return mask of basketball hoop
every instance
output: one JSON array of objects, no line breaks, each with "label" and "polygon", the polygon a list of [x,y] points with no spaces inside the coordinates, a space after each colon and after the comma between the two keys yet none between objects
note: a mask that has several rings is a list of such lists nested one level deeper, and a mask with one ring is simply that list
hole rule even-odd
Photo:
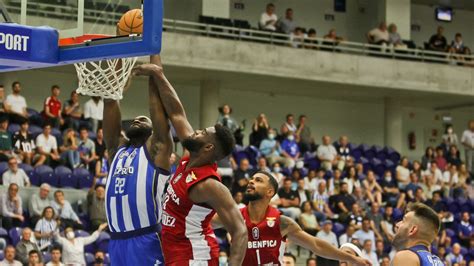
[{"label": "basketball hoop", "polygon": [[[93,62],[81,62],[74,64],[77,73],[78,81],[78,87],[76,92],[83,95],[94,96],[98,96],[106,99],[119,100],[123,99],[123,91],[126,86],[132,70],[138,58],[136,57],[130,57],[128,58],[122,58],[110,59]],[[63,39],[60,42],[62,47],[63,46],[86,43],[95,39],[100,39],[107,38],[110,36],[102,35],[85,35],[79,37]]]}]

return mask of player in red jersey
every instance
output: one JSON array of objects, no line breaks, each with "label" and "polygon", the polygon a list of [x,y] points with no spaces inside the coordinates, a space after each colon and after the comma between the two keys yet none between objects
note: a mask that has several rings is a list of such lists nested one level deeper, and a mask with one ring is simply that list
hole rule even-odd
[{"label": "player in red jersey", "polygon": [[[341,251],[327,242],[312,236],[305,232],[301,228],[295,221],[288,217],[280,214],[279,210],[268,205],[273,197],[277,192],[278,188],[278,183],[274,177],[269,173],[264,171],[258,171],[250,178],[245,195],[245,197],[249,202],[248,206],[240,210],[246,222],[248,233],[248,241],[247,250],[243,265],[282,265],[282,260],[285,249],[284,243],[287,238],[296,244],[314,252],[318,256],[335,260],[352,262],[355,265],[372,265],[369,261]],[[212,223],[214,228],[222,227],[221,219],[217,214],[213,219]]]},{"label": "player in red jersey", "polygon": [[183,107],[174,89],[164,75],[161,66],[147,64],[137,67],[134,71],[135,75],[151,76],[159,89],[159,93],[165,110],[184,148],[188,150],[190,155],[184,157],[180,162],[175,174],[170,180],[163,202],[162,231],[162,246],[166,265],[218,265],[218,259],[219,247],[210,224],[212,218],[216,212],[221,218],[223,224],[232,237],[230,265],[241,265],[245,254],[247,238],[246,227],[237,207],[229,191],[220,181],[220,177],[216,171],[217,167],[215,162],[222,159],[231,153],[235,144],[232,133],[220,124],[201,130],[194,131],[188,121]]}]

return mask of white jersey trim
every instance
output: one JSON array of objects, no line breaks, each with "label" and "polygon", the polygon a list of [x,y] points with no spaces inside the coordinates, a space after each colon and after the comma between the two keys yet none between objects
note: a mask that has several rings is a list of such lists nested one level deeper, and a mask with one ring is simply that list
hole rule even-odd
[{"label": "white jersey trim", "polygon": [[142,147],[139,152],[139,161],[137,178],[136,193],[136,201],[137,205],[136,207],[138,212],[140,223],[141,228],[150,226],[147,208],[148,207],[147,198],[147,194],[146,190],[147,182],[148,160],[146,156]]},{"label": "white jersey trim", "polygon": [[128,195],[124,195],[123,197],[122,195],[122,209],[123,219],[125,227],[125,231],[130,231],[134,230],[133,222],[132,220],[129,203],[129,199]]},{"label": "white jersey trim", "polygon": [[[212,209],[207,208],[197,205],[193,205],[191,209],[185,219],[185,236],[190,240],[193,254],[193,258],[197,260],[211,260],[211,249],[207,242],[203,233],[202,223],[206,218],[212,211]],[[199,264],[192,264],[195,265],[201,265]]]}]

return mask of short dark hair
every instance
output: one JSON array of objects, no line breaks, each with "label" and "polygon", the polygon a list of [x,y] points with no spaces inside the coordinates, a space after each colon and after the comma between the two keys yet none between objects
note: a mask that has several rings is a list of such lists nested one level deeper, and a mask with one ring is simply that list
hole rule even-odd
[{"label": "short dark hair", "polygon": [[21,85],[19,81],[14,81],[12,84],[12,88],[16,86],[17,85]]},{"label": "short dark hair", "polygon": [[55,89],[60,89],[59,85],[52,85],[51,90],[51,91]]},{"label": "short dark hair", "polygon": [[278,191],[278,183],[274,176],[270,173],[268,171],[260,170],[256,172],[255,171],[254,175],[259,173],[267,176],[269,179],[270,184],[274,190],[274,196]]},{"label": "short dark hair", "polygon": [[313,258],[311,257],[306,260],[306,264],[307,264],[311,261],[316,261],[316,258]]},{"label": "short dark hair", "polygon": [[51,252],[55,250],[57,250],[61,252],[62,252],[61,248],[58,246],[53,246],[51,250]]},{"label": "short dark hair", "polygon": [[287,7],[286,12],[293,11],[293,9],[292,8],[288,8]]},{"label": "short dark hair", "polygon": [[296,257],[291,253],[287,253],[289,252],[285,253],[284,252],[284,257],[289,257],[293,258],[293,259],[296,264]]},{"label": "short dark hair", "polygon": [[286,119],[288,119],[290,117],[294,117],[294,115],[290,113],[286,115]]},{"label": "short dark hair", "polygon": [[223,158],[231,154],[235,146],[235,139],[232,132],[228,128],[223,126],[224,125],[217,124],[213,127],[215,127],[215,138],[220,150],[222,154],[221,158]]},{"label": "short dark hair", "polygon": [[55,211],[53,207],[49,206],[48,206],[43,209],[41,217],[44,217],[46,212],[46,210],[51,209],[53,213],[53,218],[55,215]]},{"label": "short dark hair", "polygon": [[462,37],[462,34],[461,33],[457,33],[456,32],[455,37]]},{"label": "short dark hair", "polygon": [[310,28],[308,31],[308,34],[316,34],[317,33],[315,29],[314,28]]},{"label": "short dark hair", "polygon": [[437,214],[433,209],[426,205],[422,203],[415,203],[408,205],[407,211],[412,211],[414,212],[414,216],[423,220],[423,222],[427,222],[431,224],[435,230],[437,235],[438,231],[439,233],[441,223],[439,218]]},{"label": "short dark hair", "polygon": [[32,250],[28,252],[28,255],[31,256],[33,254],[37,254],[39,257],[39,252],[36,250]]},{"label": "short dark hair", "polygon": [[22,117],[19,122],[21,122],[18,124],[22,125],[25,124],[29,124],[29,119],[28,118],[24,118]]},{"label": "short dark hair", "polygon": [[88,132],[89,131],[87,127],[86,126],[82,126],[79,128],[79,132],[85,130]]},{"label": "short dark hair", "polygon": [[268,3],[267,6],[268,7],[274,7],[276,6],[272,3]]}]

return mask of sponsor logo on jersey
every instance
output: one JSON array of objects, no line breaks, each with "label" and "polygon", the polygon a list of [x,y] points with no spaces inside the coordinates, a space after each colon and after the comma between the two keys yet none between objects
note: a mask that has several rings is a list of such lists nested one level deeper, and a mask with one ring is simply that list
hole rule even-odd
[{"label": "sponsor logo on jersey", "polygon": [[186,183],[188,183],[192,182],[192,181],[197,179],[197,178],[194,173],[195,172],[191,172],[186,178]]},{"label": "sponsor logo on jersey", "polygon": [[252,230],[252,235],[255,240],[258,240],[259,238],[259,231],[258,227],[254,227]]},{"label": "sponsor logo on jersey", "polygon": [[262,240],[260,241],[248,241],[248,249],[254,249],[269,248],[273,248],[277,246],[278,241],[276,240]]},{"label": "sponsor logo on jersey", "polygon": [[274,228],[276,218],[274,217],[269,217],[265,218],[267,219],[267,225],[272,228],[273,226]]}]

